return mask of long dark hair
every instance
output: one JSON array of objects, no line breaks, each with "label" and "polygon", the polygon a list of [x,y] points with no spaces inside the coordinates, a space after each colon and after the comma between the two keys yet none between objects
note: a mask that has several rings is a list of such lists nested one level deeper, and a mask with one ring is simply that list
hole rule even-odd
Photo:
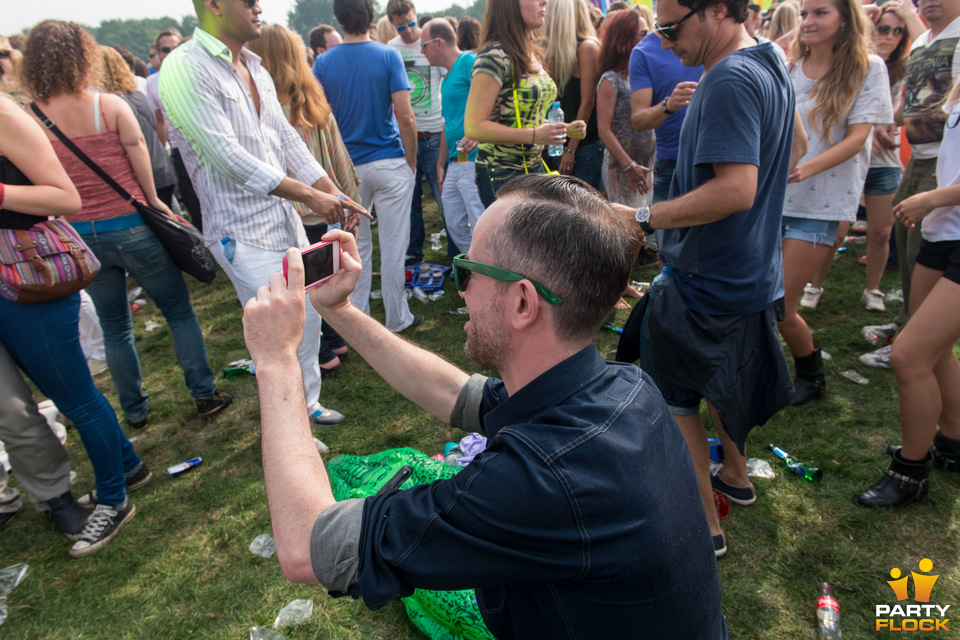
[{"label": "long dark hair", "polygon": [[599,56],[599,73],[602,74],[609,70],[613,70],[619,73],[624,73],[628,67],[630,55],[636,43],[640,28],[640,20],[644,16],[638,11],[630,9],[615,12],[613,16],[607,17],[606,28]]},{"label": "long dark hair", "polygon": [[[905,27],[904,32],[898,45],[885,60],[891,87],[896,85],[905,77],[909,55],[911,42]],[[877,21],[878,25],[884,14],[889,13],[894,13],[893,9],[889,7],[884,7]]]},{"label": "long dark hair", "polygon": [[531,73],[530,59],[532,54],[542,59],[542,50],[537,42],[539,30],[532,34],[528,33],[519,5],[518,0],[487,0],[481,25],[481,48],[495,43],[500,45],[506,52],[511,60],[513,84],[519,84],[520,78]]}]

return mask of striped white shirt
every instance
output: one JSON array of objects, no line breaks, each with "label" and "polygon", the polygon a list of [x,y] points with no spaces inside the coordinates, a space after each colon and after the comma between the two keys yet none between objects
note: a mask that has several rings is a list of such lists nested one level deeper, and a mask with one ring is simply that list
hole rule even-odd
[{"label": "striped white shirt", "polygon": [[240,58],[249,71],[260,97],[260,111],[258,115],[247,85],[234,68],[230,51],[221,41],[197,27],[191,40],[175,49],[164,61],[159,78],[160,97],[174,129],[168,133],[176,142],[201,203],[205,242],[210,245],[226,237],[268,250],[283,250],[292,246],[305,247],[307,241],[300,219],[288,201],[269,195],[288,173],[309,186],[327,175],[284,116],[271,77],[261,66],[259,57],[244,47]]}]

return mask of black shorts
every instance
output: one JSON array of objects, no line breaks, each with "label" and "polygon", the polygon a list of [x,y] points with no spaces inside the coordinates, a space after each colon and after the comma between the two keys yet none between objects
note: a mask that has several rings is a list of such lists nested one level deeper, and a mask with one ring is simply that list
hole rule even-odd
[{"label": "black shorts", "polygon": [[916,263],[937,271],[943,272],[943,277],[956,283],[960,284],[960,240],[953,240],[938,242],[929,242],[922,239],[916,259]]}]

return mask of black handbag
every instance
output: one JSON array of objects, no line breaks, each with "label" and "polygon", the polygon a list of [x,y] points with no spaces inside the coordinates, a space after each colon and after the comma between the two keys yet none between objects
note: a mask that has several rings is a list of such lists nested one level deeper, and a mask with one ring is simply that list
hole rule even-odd
[{"label": "black handbag", "polygon": [[217,271],[217,264],[211,252],[206,246],[199,230],[179,215],[170,216],[137,200],[118,183],[105,172],[65,135],[39,108],[35,103],[31,103],[31,108],[44,125],[57,136],[60,141],[125,200],[133,206],[170,255],[176,265],[184,272],[205,283],[213,282]]}]

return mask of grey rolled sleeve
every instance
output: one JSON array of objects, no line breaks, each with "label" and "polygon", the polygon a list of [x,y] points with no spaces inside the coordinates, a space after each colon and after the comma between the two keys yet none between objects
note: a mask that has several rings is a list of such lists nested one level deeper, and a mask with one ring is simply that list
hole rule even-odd
[{"label": "grey rolled sleeve", "polygon": [[349,499],[337,503],[323,511],[315,522],[311,535],[310,550],[312,569],[319,582],[331,592],[347,592],[349,587],[357,581],[359,558],[358,552],[362,525],[364,499]]},{"label": "grey rolled sleeve", "polygon": [[467,432],[484,434],[480,413],[480,408],[483,397],[484,386],[489,377],[479,374],[473,374],[462,388],[458,396],[450,417],[450,425]]}]

